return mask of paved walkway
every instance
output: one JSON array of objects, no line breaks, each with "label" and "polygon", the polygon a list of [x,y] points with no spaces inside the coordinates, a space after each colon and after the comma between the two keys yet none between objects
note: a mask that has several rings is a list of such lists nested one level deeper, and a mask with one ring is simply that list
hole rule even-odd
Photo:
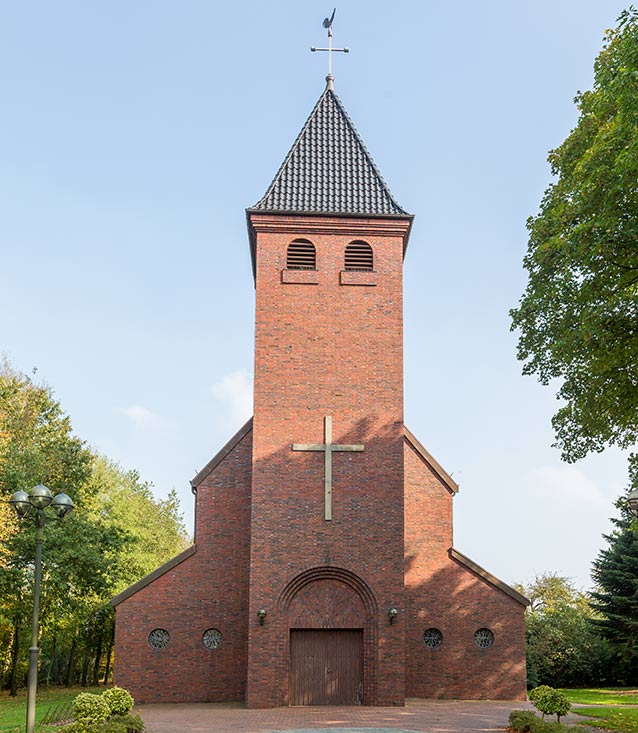
[{"label": "paved walkway", "polygon": [[531,704],[522,702],[407,700],[405,707],[287,707],[268,709],[247,709],[240,703],[210,703],[142,705],[137,707],[150,733],[269,733],[279,731],[295,733],[490,733],[503,730],[507,725],[509,713],[515,709],[532,709]]}]

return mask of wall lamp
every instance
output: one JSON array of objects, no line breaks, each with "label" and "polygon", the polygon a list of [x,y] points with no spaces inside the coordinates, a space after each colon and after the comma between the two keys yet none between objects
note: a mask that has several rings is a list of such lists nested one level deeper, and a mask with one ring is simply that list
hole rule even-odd
[{"label": "wall lamp", "polygon": [[393,624],[398,615],[398,612],[396,608],[393,607],[388,610],[388,616],[390,624]]},{"label": "wall lamp", "polygon": [[265,609],[262,608],[258,610],[257,615],[260,625],[264,625],[265,620],[267,613]]}]

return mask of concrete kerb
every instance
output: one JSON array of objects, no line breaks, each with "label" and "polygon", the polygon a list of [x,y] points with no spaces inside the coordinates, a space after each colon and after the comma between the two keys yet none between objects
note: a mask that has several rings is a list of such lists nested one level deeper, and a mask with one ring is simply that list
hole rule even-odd
[{"label": "concrete kerb", "polygon": [[509,712],[518,709],[533,710],[531,703],[518,701],[469,701],[407,700],[405,707],[387,708],[361,706],[343,707],[288,707],[264,709],[248,709],[239,703],[150,704],[137,707],[150,733],[184,733],[192,731],[199,733],[274,733],[285,731],[289,733],[494,733],[507,727]]}]

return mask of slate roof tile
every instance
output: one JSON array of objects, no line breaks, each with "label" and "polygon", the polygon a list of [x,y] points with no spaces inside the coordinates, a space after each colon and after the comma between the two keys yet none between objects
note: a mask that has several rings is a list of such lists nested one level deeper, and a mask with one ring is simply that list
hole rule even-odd
[{"label": "slate roof tile", "polygon": [[375,216],[410,216],[395,200],[345,110],[342,103],[331,88],[327,87],[318,101],[275,177],[262,199],[247,211],[362,215]]}]

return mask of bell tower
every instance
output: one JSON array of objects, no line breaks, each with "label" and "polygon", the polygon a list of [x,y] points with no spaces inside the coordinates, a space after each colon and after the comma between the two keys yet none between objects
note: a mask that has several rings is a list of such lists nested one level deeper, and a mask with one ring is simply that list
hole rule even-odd
[{"label": "bell tower", "polygon": [[333,89],[331,78],[264,197],[246,211],[256,288],[255,357],[247,702],[252,708],[289,704],[353,703],[388,705],[404,703],[404,517],[402,265],[413,218],[394,199]]}]

